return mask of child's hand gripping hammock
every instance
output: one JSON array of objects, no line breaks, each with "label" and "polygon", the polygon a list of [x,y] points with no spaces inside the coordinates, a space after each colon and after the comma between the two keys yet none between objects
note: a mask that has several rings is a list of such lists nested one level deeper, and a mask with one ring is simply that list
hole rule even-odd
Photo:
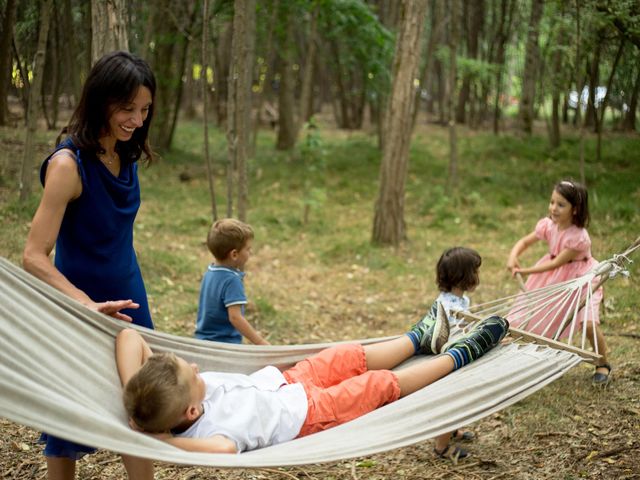
[{"label": "child's hand gripping hammock", "polygon": [[[0,417],[81,443],[118,452],[175,463],[232,467],[254,467],[319,463],[372,454],[413,444],[471,423],[518,401],[558,378],[581,361],[575,353],[532,344],[511,344],[498,347],[476,362],[415,393],[344,425],[300,439],[239,455],[204,454],[181,451],[165,443],[132,430],[128,426],[121,398],[121,389],[114,360],[114,338],[126,324],[89,310],[0,257]],[[249,373],[267,365],[286,367],[329,345],[326,344],[264,347],[222,344],[174,336],[140,328],[141,333],[155,351],[173,351],[189,361],[199,363],[200,369]]]},{"label": "child's hand gripping hammock", "polygon": [[583,276],[575,279],[530,291],[526,291],[507,297],[471,307],[470,312],[457,314],[472,321],[492,315],[499,315],[507,318],[511,325],[509,334],[514,339],[537,343],[572,352],[580,356],[584,361],[597,364],[601,356],[596,347],[595,352],[587,350],[587,327],[595,325],[592,299],[595,292],[609,279],[621,275],[628,276],[627,266],[632,263],[630,255],[640,248],[640,237],[623,252],[605,261],[601,262]]}]

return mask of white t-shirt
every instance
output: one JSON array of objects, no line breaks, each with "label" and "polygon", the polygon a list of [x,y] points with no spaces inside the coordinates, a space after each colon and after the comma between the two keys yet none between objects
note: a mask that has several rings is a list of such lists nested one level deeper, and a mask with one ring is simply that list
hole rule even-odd
[{"label": "white t-shirt", "polygon": [[175,436],[195,438],[206,438],[219,434],[235,441],[238,452],[260,448],[290,440],[297,436],[306,418],[308,407],[307,397],[303,385],[299,383],[288,384],[280,371],[272,366],[268,366],[250,375],[213,372],[205,372],[200,374],[206,385],[206,394],[203,402],[204,414],[185,431]]},{"label": "white t-shirt", "polygon": [[462,327],[466,323],[463,319],[459,319],[453,316],[452,313],[458,311],[468,312],[470,305],[470,300],[468,296],[464,295],[460,297],[450,292],[441,292],[435,301],[442,304],[446,309],[450,326],[458,326]]}]

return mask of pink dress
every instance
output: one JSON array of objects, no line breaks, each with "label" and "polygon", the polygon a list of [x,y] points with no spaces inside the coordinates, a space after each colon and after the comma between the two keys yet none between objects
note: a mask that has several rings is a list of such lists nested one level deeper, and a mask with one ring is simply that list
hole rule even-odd
[{"label": "pink dress", "polygon": [[[578,254],[574,260],[555,269],[539,273],[530,274],[525,285],[527,291],[566,281],[580,277],[600,263],[591,256],[591,241],[587,230],[573,225],[560,232],[558,226],[549,218],[542,218],[536,225],[535,234],[538,239],[548,242],[549,252],[536,262],[536,266],[553,259],[565,249],[578,250]],[[526,330],[544,336],[553,337],[561,324],[569,307],[569,301],[566,307],[549,309],[543,314],[537,314],[530,318]],[[586,314],[589,321],[595,320],[599,325],[599,305],[602,300],[603,294],[602,287],[592,294],[591,303],[591,308],[583,308],[578,315],[579,324],[574,327],[574,333],[578,333]],[[560,337],[567,337],[570,329],[566,328]],[[525,318],[513,321],[514,326],[518,326]],[[544,321],[537,325],[539,319],[545,317]],[[549,310],[554,310],[553,314],[549,314]],[[550,329],[546,327],[551,323]]]}]

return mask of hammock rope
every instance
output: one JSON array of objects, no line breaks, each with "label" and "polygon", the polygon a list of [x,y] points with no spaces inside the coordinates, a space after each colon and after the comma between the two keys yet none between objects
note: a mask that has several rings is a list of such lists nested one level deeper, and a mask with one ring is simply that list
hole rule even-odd
[{"label": "hammock rope", "polygon": [[588,341],[587,326],[596,327],[593,295],[609,280],[619,276],[629,277],[629,267],[634,261],[629,257],[640,248],[640,237],[623,251],[600,263],[580,277],[529,291],[523,291],[501,298],[472,306],[469,313],[458,313],[457,315],[470,321],[463,330],[454,334],[461,335],[479,320],[491,315],[499,315],[507,318],[512,323],[509,335],[515,340],[528,341],[570,351],[581,356],[584,361],[597,365],[602,357],[595,342],[595,351],[587,350]]}]

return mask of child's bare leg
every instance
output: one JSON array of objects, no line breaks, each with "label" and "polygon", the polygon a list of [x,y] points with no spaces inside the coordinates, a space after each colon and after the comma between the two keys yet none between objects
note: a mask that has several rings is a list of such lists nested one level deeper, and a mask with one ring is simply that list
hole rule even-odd
[{"label": "child's bare leg", "polygon": [[395,339],[387,341],[364,346],[364,349],[368,370],[392,369],[393,368],[414,355],[415,351],[414,345],[408,336],[404,335]]},{"label": "child's bare leg", "polygon": [[403,397],[416,391],[442,378],[452,372],[455,366],[453,358],[448,355],[443,355],[432,359],[419,362],[408,367],[395,372],[400,388],[400,397]]},{"label": "child's bare leg", "polygon": [[[595,329],[593,328],[593,324],[588,323],[586,329],[588,338],[594,351],[596,351],[596,343],[597,345],[597,350],[600,355],[602,355],[601,365],[608,364],[609,362],[607,352],[608,354],[605,338],[598,324],[595,325]],[[596,371],[603,373],[607,373],[609,372],[608,368],[604,367],[597,367]],[[595,336],[594,333],[594,329],[595,331]]]},{"label": "child's bare leg", "polygon": [[75,477],[76,460],[66,457],[46,457],[47,465],[47,478],[50,480],[73,480]]},{"label": "child's bare leg", "polygon": [[154,466],[152,460],[145,459],[122,454],[122,460],[130,480],[153,480],[154,476]]}]

